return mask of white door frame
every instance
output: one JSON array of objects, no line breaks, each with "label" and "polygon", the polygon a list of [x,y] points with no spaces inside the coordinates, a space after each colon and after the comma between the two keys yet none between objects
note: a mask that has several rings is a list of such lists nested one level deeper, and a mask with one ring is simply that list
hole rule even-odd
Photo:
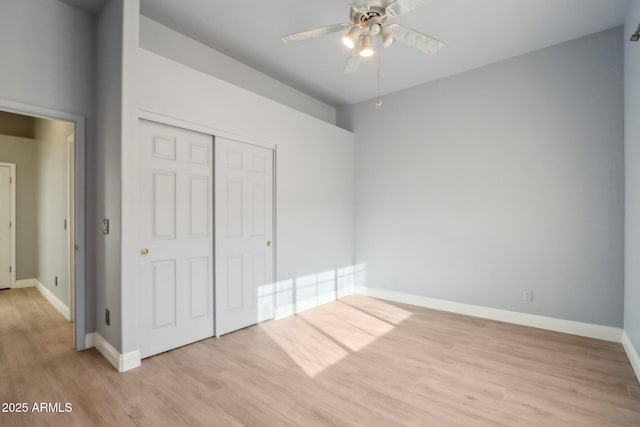
[{"label": "white door frame", "polygon": [[0,110],[39,118],[65,121],[74,124],[74,191],[75,195],[74,217],[75,255],[70,262],[74,262],[74,273],[75,281],[74,288],[75,304],[72,309],[75,315],[73,319],[74,339],[74,348],[79,351],[86,348],[86,249],[86,235],[85,231],[86,223],[85,180],[85,162],[86,120],[84,116],[63,111],[35,106],[4,99],[0,99]]},{"label": "white door frame", "polygon": [[[277,211],[277,159],[278,155],[277,144],[257,138],[239,134],[222,129],[220,129],[176,118],[142,109],[138,109],[138,119],[146,120],[166,125],[202,133],[213,136],[214,140],[213,146],[215,147],[215,137],[222,137],[244,143],[258,146],[273,150],[273,231],[272,250],[273,254],[272,261],[273,265],[272,272],[272,281],[274,285],[273,307],[274,317],[276,312],[276,284],[277,272],[276,268],[277,264]],[[213,303],[214,315],[214,335],[219,338],[217,326],[215,323],[216,313],[216,306],[215,295],[216,291],[215,274],[216,255],[215,250],[215,242],[216,234],[214,225],[213,237],[214,255],[214,299]],[[215,170],[213,170],[214,182],[215,188]],[[212,213],[215,215],[215,205]],[[135,220],[139,220],[136,216]]]},{"label": "white door frame", "polygon": [[10,171],[10,196],[11,202],[10,219],[11,223],[10,232],[11,249],[10,258],[10,263],[11,267],[10,274],[10,288],[14,288],[16,285],[16,181],[16,164],[0,162],[0,166],[8,167]]},{"label": "white door frame", "polygon": [[69,284],[69,299],[70,317],[72,321],[75,317],[75,249],[74,244],[75,238],[74,234],[75,228],[75,214],[73,209],[75,201],[75,190],[74,192],[75,183],[74,178],[75,174],[74,165],[75,167],[74,154],[75,136],[72,134],[67,137],[67,189],[68,201],[66,226],[68,245],[67,251],[68,263],[67,261]]}]

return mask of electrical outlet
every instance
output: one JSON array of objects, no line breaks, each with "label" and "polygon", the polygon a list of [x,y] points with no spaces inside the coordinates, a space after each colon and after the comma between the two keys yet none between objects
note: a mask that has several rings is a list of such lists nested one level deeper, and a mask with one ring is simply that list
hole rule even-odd
[{"label": "electrical outlet", "polygon": [[110,231],[109,219],[103,219],[102,226],[102,231],[104,235],[109,235]]},{"label": "electrical outlet", "polygon": [[105,309],[105,322],[108,327],[110,324],[110,313],[109,309]]},{"label": "electrical outlet", "polygon": [[531,290],[524,290],[522,296],[523,301],[528,302],[532,302],[533,300],[533,291]]}]

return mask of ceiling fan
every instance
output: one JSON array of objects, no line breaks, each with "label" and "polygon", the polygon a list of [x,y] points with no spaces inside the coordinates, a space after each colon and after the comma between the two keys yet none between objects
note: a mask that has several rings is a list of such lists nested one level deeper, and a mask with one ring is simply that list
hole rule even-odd
[{"label": "ceiling fan", "polygon": [[285,44],[301,41],[341,31],[346,31],[342,41],[344,45],[352,51],[344,70],[346,74],[356,72],[359,66],[359,57],[371,57],[374,53],[372,39],[379,36],[383,46],[388,49],[396,40],[426,54],[433,55],[445,44],[439,40],[398,24],[385,25],[388,18],[397,17],[429,2],[431,0],[347,0],[351,7],[350,14],[351,22],[331,25],[285,36],[280,39]]}]

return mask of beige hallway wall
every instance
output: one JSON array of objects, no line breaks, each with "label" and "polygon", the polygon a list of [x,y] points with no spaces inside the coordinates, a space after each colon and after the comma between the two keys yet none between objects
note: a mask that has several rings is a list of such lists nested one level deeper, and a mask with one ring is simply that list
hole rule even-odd
[{"label": "beige hallway wall", "polygon": [[37,214],[37,203],[36,190],[37,186],[36,169],[36,142],[32,139],[4,135],[0,135],[0,162],[16,164],[16,280],[36,278],[38,269],[37,232],[36,222]]},{"label": "beige hallway wall", "polygon": [[[69,290],[68,258],[68,232],[64,227],[64,223],[68,216],[68,137],[74,133],[73,125],[65,122],[38,119],[35,126],[37,181],[38,187],[37,197],[38,259],[38,280],[68,306],[70,301]],[[55,283],[56,275],[58,279],[57,287]]]}]

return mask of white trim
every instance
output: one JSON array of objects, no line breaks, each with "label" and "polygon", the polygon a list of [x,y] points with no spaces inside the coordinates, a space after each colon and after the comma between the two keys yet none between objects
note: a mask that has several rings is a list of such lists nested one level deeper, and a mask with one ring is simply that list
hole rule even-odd
[{"label": "white trim", "polygon": [[69,307],[61,300],[46,287],[40,282],[36,280],[35,286],[46,299],[69,321],[71,321],[70,312]]},{"label": "white trim", "polygon": [[16,228],[16,190],[17,186],[16,165],[15,163],[8,163],[0,162],[0,166],[7,167],[9,168],[10,176],[10,220],[11,224],[10,235],[10,264],[11,268],[10,273],[10,279],[9,288],[16,288]]},{"label": "white trim", "polygon": [[274,150],[276,150],[277,144],[257,138],[239,134],[208,126],[156,113],[142,109],[138,109],[138,118],[144,120],[150,121],[171,126],[193,131],[244,143],[258,146]]},{"label": "white trim", "polygon": [[125,372],[141,366],[141,354],[139,350],[136,350],[120,355],[119,365],[118,372]]},{"label": "white trim", "polygon": [[74,210],[75,200],[75,193],[74,189],[75,185],[74,175],[75,161],[75,134],[70,134],[67,139],[67,194],[68,200],[66,225],[67,239],[67,254],[68,258],[67,267],[67,272],[69,280],[69,305],[71,318],[75,318],[75,252],[75,239],[74,235],[75,223],[75,214]]},{"label": "white trim", "polygon": [[354,288],[354,293],[381,299],[409,304],[439,310],[526,326],[559,332],[609,341],[618,343],[622,342],[622,329],[613,327],[560,319],[537,315],[517,312],[444,300],[437,299],[395,291],[358,286]]},{"label": "white trim", "polygon": [[640,356],[637,350],[631,341],[626,331],[623,331],[622,339],[622,343],[629,360],[639,382],[640,382]]},{"label": "white trim", "polygon": [[[272,307],[273,319],[277,319],[278,308],[277,303],[277,262],[276,264],[278,243],[277,222],[276,220],[277,216],[277,155],[277,144],[272,148],[273,158],[272,190],[273,203],[272,201],[272,235],[273,239],[272,252],[272,292],[273,296],[272,303]],[[215,240],[215,229],[214,231],[214,242]],[[215,178],[215,168],[214,170],[214,180]],[[214,291],[216,285],[214,282]],[[214,213],[215,211],[215,204],[214,206]],[[214,139],[214,145],[215,143],[215,137]]]},{"label": "white trim", "polygon": [[17,280],[15,286],[13,287],[14,289],[19,288],[21,288],[36,287],[39,280],[31,278],[33,279],[25,279]]},{"label": "white trim", "polygon": [[87,349],[95,347],[95,339],[96,335],[99,335],[95,332],[90,333],[86,334],[85,339],[85,348]]},{"label": "white trim", "polygon": [[85,347],[88,348],[95,347],[105,358],[116,369],[120,372],[125,372],[140,366],[141,364],[141,354],[138,350],[122,354],[97,332],[86,334],[85,341]]},{"label": "white trim", "polygon": [[0,98],[0,110],[14,113],[47,119],[61,120],[74,123],[75,137],[74,153],[75,159],[74,177],[75,203],[74,209],[75,227],[74,233],[75,237],[75,268],[74,329],[74,340],[76,350],[82,350],[85,342],[85,260],[86,256],[85,235],[86,216],[85,195],[85,162],[86,122],[85,117],[77,114],[22,103]]}]

